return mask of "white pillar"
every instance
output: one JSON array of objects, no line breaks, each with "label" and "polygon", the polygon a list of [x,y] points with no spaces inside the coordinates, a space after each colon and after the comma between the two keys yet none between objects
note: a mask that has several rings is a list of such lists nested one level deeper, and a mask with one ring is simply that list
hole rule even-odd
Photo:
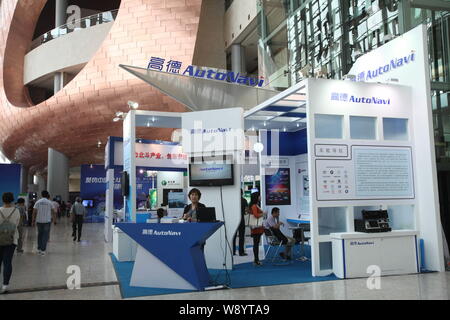
[{"label": "white pillar", "polygon": [[62,25],[66,24],[68,3],[68,0],[55,0],[56,7],[55,14],[55,27],[58,27]]},{"label": "white pillar", "polygon": [[66,202],[69,200],[69,159],[63,154],[49,147],[48,152],[48,171],[47,184],[49,193],[52,198],[58,195],[61,196],[62,200]]},{"label": "white pillar", "polygon": [[113,235],[112,233],[112,229],[114,209],[114,169],[108,169],[106,173],[106,187],[105,210],[105,223],[104,227],[105,227],[104,233],[106,242],[112,242]]},{"label": "white pillar", "polygon": [[246,71],[245,54],[245,48],[243,47],[239,44],[233,44],[231,47],[231,59],[232,71],[236,73],[239,73],[243,75],[246,75]]}]

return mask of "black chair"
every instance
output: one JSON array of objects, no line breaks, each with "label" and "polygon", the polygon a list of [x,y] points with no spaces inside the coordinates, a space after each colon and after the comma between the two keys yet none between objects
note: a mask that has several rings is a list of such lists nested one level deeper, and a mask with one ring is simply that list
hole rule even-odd
[{"label": "black chair", "polygon": [[271,250],[271,249],[275,249],[275,252],[272,257],[271,262],[272,264],[278,256],[279,249],[281,248],[282,244],[282,242],[278,240],[278,238],[274,235],[270,229],[265,228],[264,231],[265,238],[268,245],[267,251],[265,253],[265,257],[267,260],[268,255]]},{"label": "black chair", "polygon": [[310,232],[310,224],[308,223],[299,223],[297,227],[293,229],[293,236],[296,241],[295,244],[301,244],[301,246],[299,249],[299,256],[301,256],[295,260],[303,261],[306,261],[311,260],[305,256],[304,242],[310,240],[310,237],[305,236],[305,232]]}]

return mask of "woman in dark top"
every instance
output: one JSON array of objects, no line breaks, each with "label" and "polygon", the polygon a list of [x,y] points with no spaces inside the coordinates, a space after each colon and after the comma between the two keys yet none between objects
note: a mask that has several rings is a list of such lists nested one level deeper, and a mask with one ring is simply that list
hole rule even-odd
[{"label": "woman in dark top", "polygon": [[190,221],[195,222],[197,221],[197,212],[198,208],[203,208],[207,207],[203,204],[199,202],[199,201],[201,197],[201,193],[199,189],[195,188],[192,188],[188,194],[188,198],[190,199],[191,203],[192,204],[187,205],[184,209],[183,219],[186,220]]}]

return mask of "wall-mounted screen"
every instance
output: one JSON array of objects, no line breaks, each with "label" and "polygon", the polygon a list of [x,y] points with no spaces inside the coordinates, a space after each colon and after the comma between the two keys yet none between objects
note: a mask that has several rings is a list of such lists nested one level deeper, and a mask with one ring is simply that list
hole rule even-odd
[{"label": "wall-mounted screen", "polygon": [[169,192],[168,195],[168,207],[171,208],[184,208],[186,204],[186,196],[184,192]]},{"label": "wall-mounted screen", "polygon": [[84,207],[89,208],[93,208],[94,206],[94,200],[82,200],[82,203]]},{"label": "wall-mounted screen", "polygon": [[231,156],[217,156],[215,157],[201,157],[191,158],[191,161],[189,165],[189,182],[190,186],[211,186],[234,185],[233,160]]}]

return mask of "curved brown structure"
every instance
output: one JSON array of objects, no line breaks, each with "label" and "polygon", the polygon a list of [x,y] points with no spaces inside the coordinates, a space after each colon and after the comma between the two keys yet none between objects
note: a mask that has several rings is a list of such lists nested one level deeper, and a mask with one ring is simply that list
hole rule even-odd
[{"label": "curved brown structure", "polygon": [[[30,168],[32,173],[44,168],[47,162],[47,148],[51,147],[69,156],[71,167],[86,163],[103,163],[104,147],[97,148],[97,141],[105,143],[108,136],[122,136],[122,123],[111,122],[117,111],[127,111],[127,100],[139,101],[140,109],[163,111],[186,111],[185,107],[118,67],[119,64],[124,64],[146,67],[151,56],[180,61],[185,65],[192,63],[202,0],[122,0],[117,18],[110,32],[97,52],[79,74],[58,93],[43,103],[33,106],[23,82],[24,57],[30,44],[39,15],[47,0],[2,0],[0,8],[0,147],[8,158]],[[137,136],[152,139],[168,140],[172,129],[153,129],[142,128],[137,131]]]}]

